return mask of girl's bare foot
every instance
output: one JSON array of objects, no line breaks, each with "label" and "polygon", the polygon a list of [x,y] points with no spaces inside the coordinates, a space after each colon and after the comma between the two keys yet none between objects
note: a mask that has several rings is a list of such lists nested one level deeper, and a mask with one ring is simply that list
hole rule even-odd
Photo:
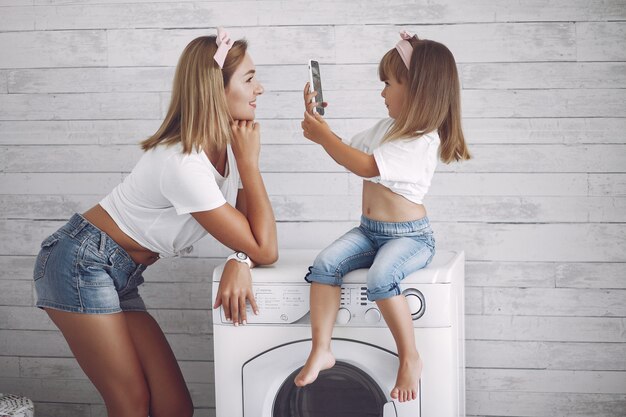
[{"label": "girl's bare foot", "polygon": [[331,351],[327,349],[313,349],[310,354],[304,366],[294,380],[296,386],[301,387],[310,384],[316,380],[320,371],[332,368],[335,364],[335,358]]},{"label": "girl's bare foot", "polygon": [[416,351],[415,355],[401,359],[399,367],[395,386],[391,392],[391,397],[401,402],[409,401],[417,399],[418,382],[421,376],[423,364],[419,355]]}]

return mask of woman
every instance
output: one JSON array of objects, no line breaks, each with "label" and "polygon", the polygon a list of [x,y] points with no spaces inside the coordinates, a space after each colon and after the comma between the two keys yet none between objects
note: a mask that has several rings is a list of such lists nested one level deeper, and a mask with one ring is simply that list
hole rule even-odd
[{"label": "woman", "polygon": [[257,310],[251,287],[250,266],[275,262],[277,258],[277,241],[274,215],[259,171],[260,125],[254,122],[257,96],[264,92],[255,75],[255,68],[244,40],[232,42],[220,28],[218,35],[197,38],[186,47],[177,66],[170,106],[165,119],[156,133],[141,144],[145,152],[129,176],[98,204],[81,215],[75,214],[68,223],[43,241],[34,272],[38,307],[44,309],[63,334],[81,367],[103,397],[109,416],[193,416],[193,404],[173,353],[156,321],[148,314],[137,288],[143,281],[142,272],[161,257],[174,256],[188,251],[191,245],[208,233],[237,252],[229,257],[221,281],[214,309],[222,305],[235,325],[246,322],[246,300]]}]

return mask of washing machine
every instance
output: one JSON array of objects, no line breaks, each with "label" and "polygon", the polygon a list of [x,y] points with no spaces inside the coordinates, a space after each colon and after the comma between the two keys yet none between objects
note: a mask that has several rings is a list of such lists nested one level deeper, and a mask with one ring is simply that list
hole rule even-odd
[{"label": "washing machine", "polygon": [[[460,251],[437,252],[429,266],[406,277],[400,285],[411,309],[417,348],[424,363],[417,400],[401,403],[392,399],[389,394],[395,383],[398,359],[394,340],[375,303],[366,300],[366,269],[357,270],[345,275],[341,293],[341,302],[331,344],[336,360],[335,367],[321,372],[315,383],[299,389],[292,381],[306,361],[311,348],[309,310],[309,284],[302,279],[319,251],[282,250],[277,264],[252,269],[253,289],[261,313],[255,316],[248,307],[248,324],[236,327],[226,321],[222,308],[213,310],[216,417],[379,417],[465,417],[464,328],[464,253]],[[212,286],[214,303],[223,265],[214,270]]]}]

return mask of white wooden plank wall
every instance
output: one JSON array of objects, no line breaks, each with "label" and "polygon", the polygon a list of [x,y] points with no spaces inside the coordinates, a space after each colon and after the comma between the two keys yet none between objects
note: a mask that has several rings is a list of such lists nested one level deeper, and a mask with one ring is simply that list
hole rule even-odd
[{"label": "white wooden plank wall", "polygon": [[[38,416],[105,416],[100,397],[77,366],[60,334],[34,305],[31,271],[40,240],[76,211],[83,211],[112,189],[132,167],[141,153],[135,144],[155,130],[166,109],[174,66],[183,47],[196,36],[213,33],[217,24],[227,27],[234,37],[247,37],[266,92],[258,102],[263,135],[262,168],[279,223],[280,243],[283,248],[320,248],[358,220],[360,183],[300,136],[299,123],[302,112],[300,92],[306,79],[305,61],[313,56],[321,61],[331,126],[342,135],[351,135],[385,114],[375,69],[380,58],[397,40],[400,28],[446,43],[457,57],[462,80],[464,126],[475,160],[438,168],[427,204],[439,246],[467,250],[467,411],[470,416],[626,416],[626,0],[503,1],[499,0],[328,1],[253,1],[87,0],[0,0],[0,392],[22,393],[37,401]],[[226,251],[210,239],[197,246],[193,257],[161,262],[148,271],[143,296],[167,334],[189,384],[199,417],[214,415],[213,368],[209,276]]]}]

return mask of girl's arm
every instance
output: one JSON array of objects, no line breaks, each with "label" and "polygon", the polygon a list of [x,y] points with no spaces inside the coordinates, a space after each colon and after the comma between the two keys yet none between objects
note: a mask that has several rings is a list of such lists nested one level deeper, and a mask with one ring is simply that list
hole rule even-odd
[{"label": "girl's arm", "polygon": [[319,114],[311,114],[305,111],[304,118],[302,123],[303,133],[306,138],[323,146],[325,150],[336,162],[355,174],[364,178],[370,178],[380,175],[374,156],[370,155],[343,143],[339,137],[333,133],[328,125]]}]

